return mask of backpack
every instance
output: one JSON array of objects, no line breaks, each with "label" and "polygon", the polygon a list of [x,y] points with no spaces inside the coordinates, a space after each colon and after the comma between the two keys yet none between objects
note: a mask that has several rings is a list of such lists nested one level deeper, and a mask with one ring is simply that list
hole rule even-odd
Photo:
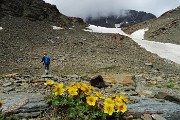
[{"label": "backpack", "polygon": [[44,64],[50,64],[50,57],[48,56],[44,56]]}]

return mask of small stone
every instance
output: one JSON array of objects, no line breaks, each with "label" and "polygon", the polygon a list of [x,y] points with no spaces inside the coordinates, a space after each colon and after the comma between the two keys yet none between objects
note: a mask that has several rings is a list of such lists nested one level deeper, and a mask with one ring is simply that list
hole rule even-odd
[{"label": "small stone", "polygon": [[40,77],[45,78],[53,78],[53,76],[51,75],[43,75]]},{"label": "small stone", "polygon": [[125,76],[124,79],[120,80],[120,82],[119,83],[125,86],[131,85],[135,84],[134,83],[132,76]]},{"label": "small stone", "polygon": [[152,114],[152,118],[155,120],[167,120],[165,118],[161,116],[156,114]]},{"label": "small stone", "polygon": [[153,64],[151,63],[145,63],[146,66],[150,66],[153,67]]},{"label": "small stone", "polygon": [[13,87],[6,87],[2,89],[4,90],[2,91],[7,92],[14,91],[16,89]]},{"label": "small stone", "polygon": [[156,85],[157,83],[157,81],[155,80],[150,80],[152,81],[149,81],[147,82],[153,85]]},{"label": "small stone", "polygon": [[18,73],[11,73],[13,74],[9,74],[5,75],[6,78],[10,78],[19,77],[21,75]]},{"label": "small stone", "polygon": [[117,83],[116,79],[110,76],[103,76],[103,80],[104,78],[105,82],[110,83]]},{"label": "small stone", "polygon": [[141,118],[144,120],[152,120],[152,118],[150,114],[143,114],[143,116]]},{"label": "small stone", "polygon": [[148,97],[146,96],[151,97],[153,97],[154,96],[152,91],[146,90],[141,91],[143,90],[136,90],[136,91],[139,95],[143,97]]},{"label": "small stone", "polygon": [[11,82],[7,82],[9,83],[5,83],[1,86],[5,87],[13,85],[13,83]]},{"label": "small stone", "polygon": [[31,80],[31,83],[42,83],[46,82],[46,80]]}]

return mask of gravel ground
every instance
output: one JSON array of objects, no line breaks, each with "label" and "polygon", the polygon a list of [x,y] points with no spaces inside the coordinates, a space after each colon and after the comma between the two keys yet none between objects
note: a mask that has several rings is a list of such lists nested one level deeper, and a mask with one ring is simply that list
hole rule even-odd
[{"label": "gravel ground", "polygon": [[[85,74],[85,75],[104,72],[112,72],[114,73],[129,72],[133,74],[141,73],[150,69],[144,63],[153,63],[153,69],[156,69],[167,74],[172,74],[179,75],[180,71],[180,66],[170,61],[161,58],[156,55],[149,52],[142,48],[129,38],[125,37],[124,39],[118,40],[121,36],[114,34],[105,34],[84,32],[82,29],[78,29],[75,27],[71,29],[55,30],[52,29],[52,25],[44,22],[31,22],[26,20],[15,18],[9,18],[1,21],[1,24],[3,28],[0,32],[1,35],[0,42],[3,47],[0,48],[0,53],[2,59],[0,60],[1,66],[1,74],[16,72],[24,74],[29,74],[33,76],[40,76],[43,72],[43,67],[41,63],[40,63],[43,51],[47,51],[52,59],[51,68],[51,73],[55,75],[81,74]],[[114,40],[113,36],[118,37]]]}]

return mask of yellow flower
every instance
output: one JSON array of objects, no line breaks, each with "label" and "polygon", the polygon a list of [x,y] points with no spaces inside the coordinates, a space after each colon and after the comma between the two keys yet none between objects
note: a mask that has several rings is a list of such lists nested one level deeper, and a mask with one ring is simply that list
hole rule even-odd
[{"label": "yellow flower", "polygon": [[77,95],[78,93],[78,91],[77,93],[78,89],[73,87],[69,87],[68,92],[71,96]]},{"label": "yellow flower", "polygon": [[104,105],[110,104],[114,106],[114,101],[110,98],[106,98],[104,102]]},{"label": "yellow flower", "polygon": [[49,86],[55,86],[56,84],[57,83],[51,80],[49,82],[48,80],[45,84],[44,82],[44,85]]},{"label": "yellow flower", "polygon": [[0,108],[4,102],[2,102],[4,101],[0,99]]},{"label": "yellow flower", "polygon": [[93,91],[95,88],[93,86],[89,86],[88,88]]},{"label": "yellow flower", "polygon": [[88,88],[83,88],[82,90],[86,95],[90,95],[91,94],[91,90]]},{"label": "yellow flower", "polygon": [[81,84],[79,83],[77,83],[76,86],[77,88],[81,88]]},{"label": "yellow flower", "polygon": [[115,112],[114,105],[110,104],[106,104],[105,106],[104,104],[104,113],[106,113],[110,115],[114,114],[112,113]]},{"label": "yellow flower", "polygon": [[95,92],[96,96],[103,99],[106,98],[99,92]]},{"label": "yellow flower", "polygon": [[62,95],[65,90],[63,87],[63,86],[62,82],[60,85],[59,83],[56,87],[55,85],[54,92],[56,96],[58,95]]},{"label": "yellow flower", "polygon": [[65,89],[67,90],[71,88],[70,86],[66,86]]},{"label": "yellow flower", "polygon": [[76,83],[75,82],[71,82],[69,86],[72,87],[76,85]]},{"label": "yellow flower", "polygon": [[88,85],[82,82],[79,82],[79,84],[78,82],[76,86],[78,86],[76,87],[82,90],[83,92],[87,91],[88,87]]},{"label": "yellow flower", "polygon": [[91,96],[86,97],[86,100],[87,104],[91,106],[95,106],[96,100],[97,102],[98,97],[95,97],[91,95]]},{"label": "yellow flower", "polygon": [[79,89],[75,86],[66,86],[66,90],[73,89],[71,88],[77,89]]},{"label": "yellow flower", "polygon": [[117,106],[117,112],[123,112],[123,113],[127,111],[127,107],[125,103],[119,103],[121,104],[117,104],[116,108]]},{"label": "yellow flower", "polygon": [[120,98],[123,102],[127,104],[128,103],[128,99],[123,95],[121,95]]},{"label": "yellow flower", "polygon": [[120,97],[116,97],[114,100],[116,105],[122,103],[123,102],[121,98]]},{"label": "yellow flower", "polygon": [[88,85],[82,82],[78,83],[80,84],[80,88],[88,88]]}]

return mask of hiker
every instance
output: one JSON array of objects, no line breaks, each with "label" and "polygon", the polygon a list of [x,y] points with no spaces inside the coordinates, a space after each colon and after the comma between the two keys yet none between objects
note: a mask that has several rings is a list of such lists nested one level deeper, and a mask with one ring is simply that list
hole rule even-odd
[{"label": "hiker", "polygon": [[45,74],[48,75],[49,73],[49,69],[50,61],[50,57],[46,54],[48,53],[44,53],[44,57],[43,55],[42,59],[41,63],[42,61],[45,68]]}]

